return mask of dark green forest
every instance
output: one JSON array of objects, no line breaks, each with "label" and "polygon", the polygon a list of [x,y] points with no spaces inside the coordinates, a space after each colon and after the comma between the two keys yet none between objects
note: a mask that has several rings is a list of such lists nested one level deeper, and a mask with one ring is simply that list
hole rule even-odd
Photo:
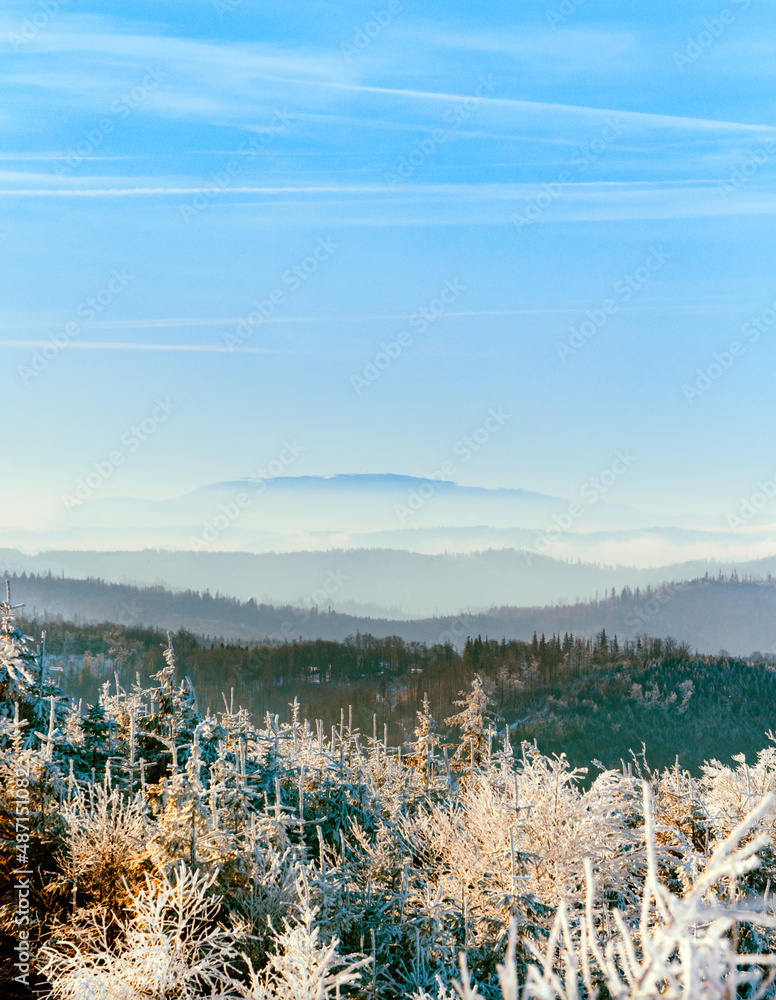
[{"label": "dark green forest", "polygon": [[[678,763],[693,771],[708,758],[728,760],[736,753],[755,754],[776,722],[776,670],[768,662],[693,655],[685,643],[643,635],[623,643],[603,630],[593,639],[578,638],[569,632],[523,641],[468,637],[461,653],[449,644],[429,646],[395,637],[382,638],[358,633],[342,642],[312,640],[250,645],[215,643],[180,629],[173,637],[180,675],[191,677],[202,712],[222,710],[224,694],[259,719],[270,713],[286,718],[295,699],[303,716],[321,720],[326,729],[345,720],[369,735],[376,728],[396,745],[408,742],[418,707],[427,693],[433,714],[441,719],[451,714],[460,693],[478,672],[487,686],[502,728],[509,724],[515,739],[537,741],[543,753],[564,752],[574,765],[587,766],[594,760],[614,768],[645,746],[648,766],[663,767]],[[138,674],[143,685],[162,668],[167,636],[159,631],[112,624],[86,624],[58,621],[19,620],[20,628],[33,636],[45,629],[47,668],[66,693],[87,704],[96,703],[103,685],[128,687]]]}]

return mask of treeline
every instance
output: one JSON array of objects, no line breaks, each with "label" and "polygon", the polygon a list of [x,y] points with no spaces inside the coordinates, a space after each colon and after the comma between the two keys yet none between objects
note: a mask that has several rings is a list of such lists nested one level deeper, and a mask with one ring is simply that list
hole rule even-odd
[{"label": "treeline", "polygon": [[694,648],[726,655],[725,650],[775,661],[771,624],[776,616],[776,587],[772,578],[754,579],[733,572],[652,586],[607,591],[594,599],[546,607],[499,607],[452,616],[412,620],[361,617],[313,608],[273,606],[190,590],[174,593],[162,587],[141,587],[106,583],[98,579],[76,580],[50,576],[9,576],[10,583],[36,617],[92,622],[111,621],[130,627],[155,628],[176,633],[182,628],[213,642],[272,643],[319,639],[341,642],[358,632],[383,637],[399,635],[407,642],[425,642],[429,647],[449,640],[458,645],[469,636],[486,635],[524,641],[534,632],[548,636],[571,631],[576,636],[592,638],[601,631],[633,640],[639,634],[680,636]]},{"label": "treeline", "polygon": [[594,667],[615,663],[640,664],[663,658],[687,659],[691,654],[689,645],[669,637],[663,639],[640,635],[633,640],[620,644],[616,635],[610,637],[603,628],[593,639],[575,637],[573,633],[554,634],[548,639],[535,633],[530,643],[517,640],[499,642],[478,637],[474,640],[467,638],[462,661],[469,670],[496,673],[504,669],[523,674],[530,680],[541,685],[552,684],[569,676],[581,676]]},{"label": "treeline", "polygon": [[23,572],[5,575],[13,591],[25,595],[27,608],[33,608],[33,617],[89,622],[112,621],[140,629],[160,627],[176,632],[181,629],[208,636],[215,641],[217,637],[244,642],[257,640],[282,641],[302,635],[310,639],[312,633],[340,640],[370,620],[348,615],[321,611],[316,607],[306,608],[261,603],[252,598],[245,601],[215,592],[188,589],[174,592],[162,586],[137,586],[113,583],[94,577],[79,579]]},{"label": "treeline", "polygon": [[[362,681],[392,680],[423,672],[441,660],[444,667],[460,657],[450,645],[428,647],[420,642],[407,642],[395,635],[384,638],[358,633],[340,642],[319,639],[244,644],[215,641],[179,628],[173,637],[181,671],[207,688],[212,682],[220,689],[238,687],[242,698],[296,686],[350,686]],[[21,618],[20,627],[32,635],[45,631],[46,653],[50,666],[59,671],[66,686],[74,693],[86,692],[118,673],[123,678],[136,672],[147,677],[161,668],[167,634],[157,630],[108,623],[94,624]]]},{"label": "treeline", "polygon": [[[642,636],[624,643],[602,630],[593,640],[569,633],[535,636],[529,641],[468,637],[461,654],[450,644],[432,645],[359,633],[341,642],[318,640],[243,645],[208,641],[181,629],[173,637],[180,675],[189,677],[197,691],[201,711],[220,709],[225,695],[261,719],[268,713],[284,715],[295,700],[303,713],[329,727],[347,716],[353,726],[367,732],[388,727],[390,739],[400,745],[414,729],[416,708],[427,694],[434,713],[441,719],[451,714],[460,691],[469,685],[475,672],[482,676],[505,724],[526,718],[532,721],[521,726],[520,735],[531,739],[538,733],[552,742],[565,735],[564,749],[580,764],[610,751],[612,739],[600,750],[573,735],[584,730],[589,695],[572,695],[580,683],[594,684],[610,671],[654,670],[657,663],[687,663],[691,658],[688,646],[673,639]],[[26,620],[19,623],[25,633],[35,635],[45,626],[47,667],[68,694],[89,704],[97,701],[104,684],[128,686],[138,674],[143,685],[163,667],[167,636],[159,631],[121,626]],[[604,706],[603,715],[612,717],[615,734],[620,711],[630,711],[622,702],[621,684],[601,681],[614,700]],[[623,739],[614,738],[615,761],[632,746],[639,748],[643,734],[635,742],[623,747]],[[674,728],[672,746],[681,741],[683,735]],[[565,720],[561,725],[547,722],[560,713]],[[687,722],[673,712],[672,723]]]}]

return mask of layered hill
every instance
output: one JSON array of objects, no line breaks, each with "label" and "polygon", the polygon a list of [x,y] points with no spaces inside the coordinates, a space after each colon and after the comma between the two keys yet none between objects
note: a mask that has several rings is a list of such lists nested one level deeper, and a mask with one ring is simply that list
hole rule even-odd
[{"label": "layered hill", "polygon": [[46,574],[76,578],[94,578],[142,587],[159,586],[172,591],[205,591],[274,606],[289,605],[330,610],[353,616],[404,619],[455,616],[462,610],[480,613],[495,606],[532,607],[584,602],[627,587],[633,590],[674,580],[687,580],[723,572],[763,578],[776,571],[776,558],[733,563],[702,560],[649,568],[563,560],[521,549],[497,549],[468,553],[427,554],[393,549],[376,548],[251,554],[246,552],[192,552],[157,549],[137,551],[45,551],[32,556],[13,549],[0,550],[0,572]]},{"label": "layered hill", "polygon": [[360,631],[379,636],[398,635],[408,641],[462,645],[467,635],[488,635],[495,638],[529,639],[534,631],[547,634],[568,632],[591,637],[602,629],[626,639],[639,634],[670,635],[705,654],[725,650],[740,657],[751,653],[776,654],[776,581],[716,575],[643,588],[625,587],[605,598],[563,605],[501,606],[482,612],[412,619],[383,616],[361,616],[290,606],[277,606],[194,591],[174,592],[162,587],[137,587],[128,584],[24,573],[9,575],[14,601],[25,603],[27,615],[120,623],[175,630],[182,628],[221,640],[255,641],[268,638],[278,642],[296,638],[341,640]]}]

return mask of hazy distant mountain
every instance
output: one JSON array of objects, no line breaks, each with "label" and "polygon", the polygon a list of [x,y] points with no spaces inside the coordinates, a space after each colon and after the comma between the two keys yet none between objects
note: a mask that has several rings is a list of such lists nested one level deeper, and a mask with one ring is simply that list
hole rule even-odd
[{"label": "hazy distant mountain", "polygon": [[140,588],[91,580],[50,577],[12,578],[13,601],[26,603],[25,615],[59,615],[68,620],[106,621],[176,630],[182,628],[223,640],[318,638],[341,640],[360,631],[380,636],[399,635],[406,640],[432,643],[449,641],[460,648],[467,635],[529,639],[534,631],[547,634],[569,631],[589,637],[605,628],[609,634],[629,638],[644,632],[656,636],[671,635],[704,653],[716,653],[722,649],[736,655],[747,655],[754,651],[776,654],[776,582],[721,580],[714,577],[664,586],[648,592],[625,591],[602,600],[555,607],[503,607],[484,613],[411,620],[356,616],[287,607],[277,607],[188,592],[175,594],[161,588]]},{"label": "hazy distant mountain", "polygon": [[98,577],[108,581],[215,592],[245,600],[331,609],[345,613],[405,618],[484,610],[499,605],[532,606],[581,600],[625,586],[633,587],[744,566],[776,552],[776,539],[768,531],[740,533],[686,518],[683,523],[660,522],[636,508],[609,504],[593,483],[584,484],[576,507],[566,499],[515,489],[485,489],[395,474],[282,477],[211,484],[172,499],[156,500],[68,495],[68,519],[50,530],[18,538],[15,533],[0,535],[0,543],[16,540],[0,553],[3,569]]},{"label": "hazy distant mountain", "polygon": [[101,552],[45,552],[31,557],[14,550],[0,550],[0,571],[46,573],[76,578],[90,577],[138,585],[159,585],[172,590],[195,590],[268,604],[326,608],[350,614],[409,618],[456,614],[463,610],[478,612],[496,606],[532,606],[575,602],[621,589],[690,578],[735,569],[759,577],[776,571],[776,557],[755,562],[728,563],[697,561],[648,569],[558,560],[511,549],[496,549],[470,554],[430,555],[387,549],[258,554],[222,552],[200,553],[161,550]]},{"label": "hazy distant mountain", "polygon": [[661,518],[629,506],[608,503],[606,486],[594,478],[581,486],[577,497],[561,498],[517,489],[488,489],[458,485],[454,482],[387,474],[283,477],[215,483],[178,497],[158,500],[104,497],[83,485],[62,496],[61,514],[35,531],[0,530],[0,545],[29,552],[47,550],[138,550],[153,548],[187,551],[267,553],[379,548],[398,549],[431,555],[479,552],[491,548],[528,548],[554,558],[648,567],[702,558],[741,561],[776,554],[776,531],[767,525],[733,532],[724,520],[692,516]]},{"label": "hazy distant mountain", "polygon": [[[459,485],[453,482],[387,474],[281,477],[257,481],[241,480],[211,484],[174,499],[152,501],[129,498],[94,498],[71,508],[68,520],[70,529],[127,527],[195,531],[225,513],[231,523],[228,532],[236,534],[289,537],[344,532],[357,535],[371,532],[436,528],[441,526],[511,528],[540,528],[567,508],[570,500],[517,489],[489,489]],[[641,527],[654,523],[656,519],[633,508],[599,502],[585,512],[588,529],[603,526],[614,529]]]}]

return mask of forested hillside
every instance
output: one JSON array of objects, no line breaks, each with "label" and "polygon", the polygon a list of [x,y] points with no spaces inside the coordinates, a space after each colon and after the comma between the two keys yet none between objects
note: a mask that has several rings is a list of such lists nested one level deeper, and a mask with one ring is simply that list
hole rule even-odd
[{"label": "forested hillside", "polygon": [[[461,551],[454,531],[443,555],[386,547],[387,539],[374,538],[369,547],[332,548],[321,551],[283,551],[269,552],[188,550],[185,537],[173,549],[149,548],[138,551],[44,551],[32,556],[14,549],[0,549],[1,572],[100,579],[143,587],[159,585],[173,591],[219,592],[244,602],[252,598],[263,605],[312,605],[350,615],[405,619],[454,614],[461,608],[484,610],[495,604],[522,606],[586,600],[611,588],[656,586],[668,579],[686,579],[733,568],[730,564],[700,562],[645,569],[550,557],[534,551],[534,532],[524,532],[520,548],[495,547],[473,552]],[[744,567],[751,574],[764,576],[775,567],[772,559]],[[336,520],[341,516],[341,508],[331,510]],[[410,537],[404,539],[412,550]]]},{"label": "forested hillside", "polygon": [[450,643],[461,649],[467,635],[488,635],[529,641],[533,632],[549,634],[569,632],[591,639],[602,630],[632,640],[637,634],[670,635],[707,654],[725,651],[740,656],[776,654],[776,643],[772,624],[776,619],[776,579],[741,579],[736,573],[702,577],[687,581],[609,592],[591,601],[541,607],[499,607],[482,614],[463,611],[455,616],[414,620],[356,617],[326,610],[327,593],[319,595],[320,607],[277,607],[250,600],[244,602],[207,591],[173,593],[161,587],[142,588],[99,581],[22,574],[8,576],[14,590],[35,614],[99,622],[105,621],[177,631],[183,629],[224,641],[286,641],[300,638],[338,641],[362,631],[379,637],[398,636],[409,642],[423,642],[429,645]]},{"label": "forested hillside", "polygon": [[[222,708],[222,692],[261,719],[267,712],[283,714],[296,699],[302,713],[321,720],[327,731],[345,719],[366,733],[387,726],[390,740],[399,745],[412,735],[416,707],[427,693],[434,713],[440,719],[452,714],[458,693],[479,672],[504,723],[511,725],[516,739],[538,740],[543,750],[565,752],[574,764],[584,766],[597,759],[613,767],[646,744],[647,760],[654,766],[666,766],[676,759],[694,772],[711,755],[728,760],[737,752],[755,753],[771,725],[776,704],[776,670],[768,661],[696,656],[685,643],[643,635],[623,642],[603,630],[591,640],[570,633],[535,636],[529,641],[468,637],[460,653],[448,643],[432,645],[358,633],[340,642],[319,639],[267,644],[211,643],[182,630],[173,635],[180,674],[192,678],[202,711]],[[139,675],[145,685],[163,667],[166,633],[111,624],[96,625],[23,619],[20,626],[31,635],[46,629],[46,665],[67,693],[90,704],[97,701],[105,684],[127,686]]]},{"label": "forested hillside", "polygon": [[[755,697],[768,697],[768,668],[691,660],[687,649],[665,640],[623,645],[601,633],[594,644],[567,636],[521,644],[473,639],[446,670],[467,679],[448,718],[438,719],[428,698],[414,705],[416,723],[401,747],[378,730],[362,731],[346,713],[330,727],[302,714],[298,701],[258,723],[229,696],[218,711],[203,713],[171,641],[152,649],[158,635],[62,626],[50,641],[106,646],[121,675],[86,711],[66,699],[17,623],[11,601],[0,604],[0,941],[4,995],[20,997],[287,1000],[455,1000],[569,1000],[601,996],[722,998],[768,995],[776,941],[773,903],[776,749],[761,750],[756,759],[707,763],[695,777],[681,766],[650,770],[638,760],[586,774],[527,740],[518,746],[498,713],[499,682],[512,698],[527,684],[542,692],[562,678],[583,688],[629,670],[647,704],[661,699],[682,718],[689,714],[695,681],[717,676],[717,697],[727,669],[738,684],[764,678]],[[369,639],[343,647],[336,671],[345,674],[354,659],[377,670],[393,648],[396,670],[423,670],[423,682],[439,668],[445,651],[414,649]],[[120,665],[141,651],[152,674],[147,683],[122,682]],[[274,674],[298,655],[309,669],[315,648],[296,644],[280,650]],[[705,719],[711,735],[718,738],[724,714]],[[679,702],[663,686],[671,677],[683,693]],[[211,668],[226,649],[210,646]],[[652,669],[657,695],[642,683]],[[202,649],[189,637],[189,654]]]}]

